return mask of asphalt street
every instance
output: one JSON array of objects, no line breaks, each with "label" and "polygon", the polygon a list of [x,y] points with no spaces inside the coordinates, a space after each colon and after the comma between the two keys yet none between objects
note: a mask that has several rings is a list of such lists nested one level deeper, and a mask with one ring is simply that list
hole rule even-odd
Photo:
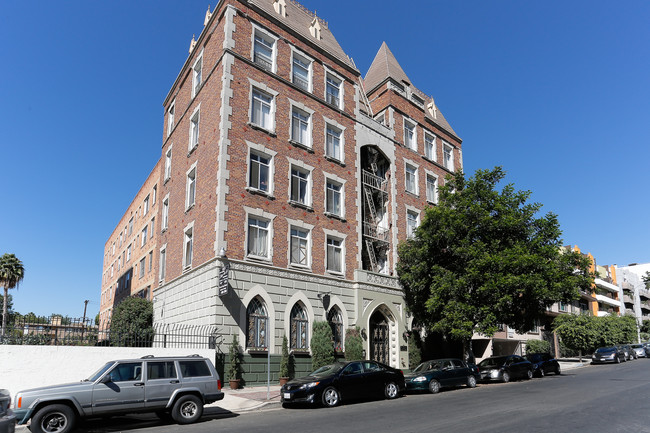
[{"label": "asphalt street", "polygon": [[481,384],[475,389],[461,388],[442,391],[438,394],[410,394],[393,401],[384,400],[357,402],[333,408],[300,408],[263,410],[242,414],[236,414],[214,408],[210,409],[199,423],[185,426],[164,423],[149,415],[116,417],[108,421],[85,421],[77,431],[98,433],[124,431],[141,433],[266,432],[432,432],[607,432],[650,432],[650,360],[640,359],[616,365],[597,365],[568,371],[564,374],[505,384]]}]

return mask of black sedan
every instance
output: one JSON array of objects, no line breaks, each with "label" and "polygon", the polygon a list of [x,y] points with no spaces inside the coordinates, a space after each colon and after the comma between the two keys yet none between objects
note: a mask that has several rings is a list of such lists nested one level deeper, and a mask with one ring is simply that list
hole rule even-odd
[{"label": "black sedan", "polygon": [[533,364],[533,371],[534,375],[542,377],[549,373],[553,373],[557,375],[561,374],[561,368],[558,361],[548,353],[535,353],[531,354],[528,354],[524,357]]},{"label": "black sedan", "polygon": [[497,381],[508,382],[512,379],[520,378],[531,379],[533,376],[533,366],[531,362],[518,355],[508,355],[488,358],[481,361],[478,365],[482,381]]},{"label": "black sedan", "polygon": [[408,391],[427,390],[432,393],[438,393],[442,387],[451,387],[455,386],[466,385],[471,388],[475,387],[478,379],[480,379],[478,368],[473,364],[467,364],[459,359],[436,359],[438,360],[427,361],[422,363],[415,368],[412,373],[405,375],[406,386]]},{"label": "black sedan", "polygon": [[364,361],[339,362],[323,366],[307,376],[289,381],[281,389],[281,400],[284,405],[296,403],[321,403],[327,407],[336,406],[342,402],[356,399],[384,397],[390,399],[396,398],[405,391],[405,384],[403,372],[375,361]]},{"label": "black sedan", "polygon": [[592,364],[612,362],[614,363],[618,363],[626,361],[627,357],[625,351],[616,346],[610,346],[606,347],[601,347],[596,350],[592,356]]}]

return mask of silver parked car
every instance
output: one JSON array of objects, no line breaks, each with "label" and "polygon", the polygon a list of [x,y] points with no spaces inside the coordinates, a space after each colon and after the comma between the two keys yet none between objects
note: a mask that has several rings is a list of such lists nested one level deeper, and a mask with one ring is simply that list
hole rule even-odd
[{"label": "silver parked car", "polygon": [[647,357],[646,350],[643,344],[632,344],[631,347],[637,358],[642,357]]},{"label": "silver parked car", "polygon": [[81,382],[43,387],[18,392],[15,397],[14,412],[20,425],[31,419],[30,429],[32,433],[66,433],[72,431],[78,418],[97,417],[140,412],[155,412],[162,418],[170,417],[180,424],[195,423],[202,415],[204,405],[223,399],[220,378],[210,360],[196,355],[185,357],[158,357],[148,356],[138,359],[109,361],[94,374]]},{"label": "silver parked car", "polygon": [[14,433],[16,424],[16,418],[13,414],[10,408],[11,399],[8,391],[4,389],[0,389],[0,433]]}]

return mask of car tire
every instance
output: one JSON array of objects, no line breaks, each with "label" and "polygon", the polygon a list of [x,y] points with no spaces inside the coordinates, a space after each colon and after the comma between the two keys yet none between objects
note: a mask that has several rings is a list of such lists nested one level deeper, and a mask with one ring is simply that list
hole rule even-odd
[{"label": "car tire", "polygon": [[174,420],[175,421],[180,424],[188,424],[196,422],[201,418],[203,411],[203,404],[200,398],[192,394],[188,394],[180,397],[175,403],[172,409],[171,415]]},{"label": "car tire", "polygon": [[615,358],[615,362],[616,364],[620,364],[621,362],[620,357],[616,356]]},{"label": "car tire", "polygon": [[539,375],[542,379],[545,375],[545,372],[543,367],[540,367],[539,370]]},{"label": "car tire", "polygon": [[338,391],[333,387],[328,387],[323,391],[322,398],[322,402],[324,406],[329,407],[333,407],[337,406],[340,402],[340,395]]},{"label": "car tire", "polygon": [[510,380],[510,376],[508,372],[504,371],[502,374],[502,382],[504,383],[508,383]]},{"label": "car tire", "polygon": [[473,375],[468,375],[466,383],[467,387],[471,388],[475,388],[477,384],[477,381],[475,376]]},{"label": "car tire", "polygon": [[61,404],[52,404],[44,407],[38,410],[31,420],[30,429],[34,433],[66,433],[70,432],[74,429],[74,425],[76,421],[76,414],[69,406]]},{"label": "car tire", "polygon": [[439,380],[433,379],[429,382],[428,388],[430,393],[435,394],[439,392],[441,388]]},{"label": "car tire", "polygon": [[533,377],[533,371],[530,369],[528,369],[526,374],[526,378],[527,380],[531,380]]},{"label": "car tire", "polygon": [[159,410],[161,411],[156,411],[155,413],[158,418],[163,421],[174,421],[170,412],[165,410]]},{"label": "car tire", "polygon": [[388,382],[385,386],[384,394],[387,399],[394,399],[398,397],[399,395],[399,389],[397,385],[393,382]]}]

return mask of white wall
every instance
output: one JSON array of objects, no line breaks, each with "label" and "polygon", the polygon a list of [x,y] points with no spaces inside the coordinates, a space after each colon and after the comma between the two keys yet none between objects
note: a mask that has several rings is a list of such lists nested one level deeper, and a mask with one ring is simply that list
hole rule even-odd
[{"label": "white wall", "polygon": [[208,349],[148,348],[95,347],[79,346],[41,346],[19,345],[0,345],[0,389],[8,389],[13,397],[18,391],[37,387],[70,382],[77,382],[88,377],[110,360],[138,358],[146,355],[163,356],[184,356],[195,354],[206,357],[214,363],[215,359],[215,351]]}]

